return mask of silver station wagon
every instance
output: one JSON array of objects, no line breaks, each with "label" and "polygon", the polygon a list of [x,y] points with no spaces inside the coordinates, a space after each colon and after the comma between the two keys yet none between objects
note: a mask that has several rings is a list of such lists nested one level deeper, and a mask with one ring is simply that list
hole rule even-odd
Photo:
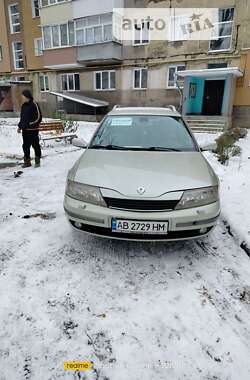
[{"label": "silver station wagon", "polygon": [[104,237],[120,239],[154,241],[163,241],[199,238],[208,234],[216,224],[220,211],[218,179],[213,170],[202,154],[200,148],[191,132],[178,112],[172,106],[168,108],[130,107],[116,107],[102,120],[88,146],[83,140],[76,139],[73,144],[86,149],[68,174],[64,205],[66,214],[70,222],[76,229]]}]

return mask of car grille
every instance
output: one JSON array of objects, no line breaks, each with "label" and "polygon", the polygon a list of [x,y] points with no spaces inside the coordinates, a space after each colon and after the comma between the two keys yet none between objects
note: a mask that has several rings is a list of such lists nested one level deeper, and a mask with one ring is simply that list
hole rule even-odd
[{"label": "car grille", "polygon": [[156,211],[173,210],[176,206],[179,201],[180,200],[147,200],[127,199],[113,198],[105,197],[104,199],[108,207],[111,208],[127,210],[149,211]]}]

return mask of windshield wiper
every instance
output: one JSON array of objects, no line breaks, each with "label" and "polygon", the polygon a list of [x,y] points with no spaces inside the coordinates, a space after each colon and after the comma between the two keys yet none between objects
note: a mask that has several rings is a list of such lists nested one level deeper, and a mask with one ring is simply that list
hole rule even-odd
[{"label": "windshield wiper", "polygon": [[93,145],[88,148],[91,149],[97,149],[114,150],[128,150],[128,148],[124,147],[111,144],[107,145],[103,145],[95,144],[97,145]]},{"label": "windshield wiper", "polygon": [[165,147],[157,147],[151,146],[153,147],[149,147],[144,150],[153,151],[168,151],[181,152],[181,150],[180,149]]},{"label": "windshield wiper", "polygon": [[178,152],[182,151],[180,149],[164,147],[153,147],[155,146],[149,147],[145,147],[121,146],[110,144],[106,145],[102,145],[97,144],[90,146],[89,149],[96,149],[115,150],[125,150],[144,151],[171,151]]}]

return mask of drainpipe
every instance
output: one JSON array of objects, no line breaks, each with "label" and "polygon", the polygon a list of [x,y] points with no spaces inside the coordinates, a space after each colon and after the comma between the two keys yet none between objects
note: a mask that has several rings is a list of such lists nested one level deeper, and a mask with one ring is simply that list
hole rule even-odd
[{"label": "drainpipe", "polygon": [[184,101],[183,90],[180,86],[178,82],[177,75],[177,73],[174,74],[175,79],[175,83],[179,93],[180,98],[179,102],[178,111],[182,114],[183,105]]}]

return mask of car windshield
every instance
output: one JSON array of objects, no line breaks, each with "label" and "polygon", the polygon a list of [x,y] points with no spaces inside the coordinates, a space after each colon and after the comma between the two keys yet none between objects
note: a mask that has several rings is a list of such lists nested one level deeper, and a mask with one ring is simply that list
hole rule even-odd
[{"label": "car windshield", "polygon": [[197,149],[194,141],[184,123],[180,117],[149,115],[130,115],[126,116],[107,116],[96,133],[88,149],[101,149],[124,150],[141,150],[164,151],[196,151]]}]

